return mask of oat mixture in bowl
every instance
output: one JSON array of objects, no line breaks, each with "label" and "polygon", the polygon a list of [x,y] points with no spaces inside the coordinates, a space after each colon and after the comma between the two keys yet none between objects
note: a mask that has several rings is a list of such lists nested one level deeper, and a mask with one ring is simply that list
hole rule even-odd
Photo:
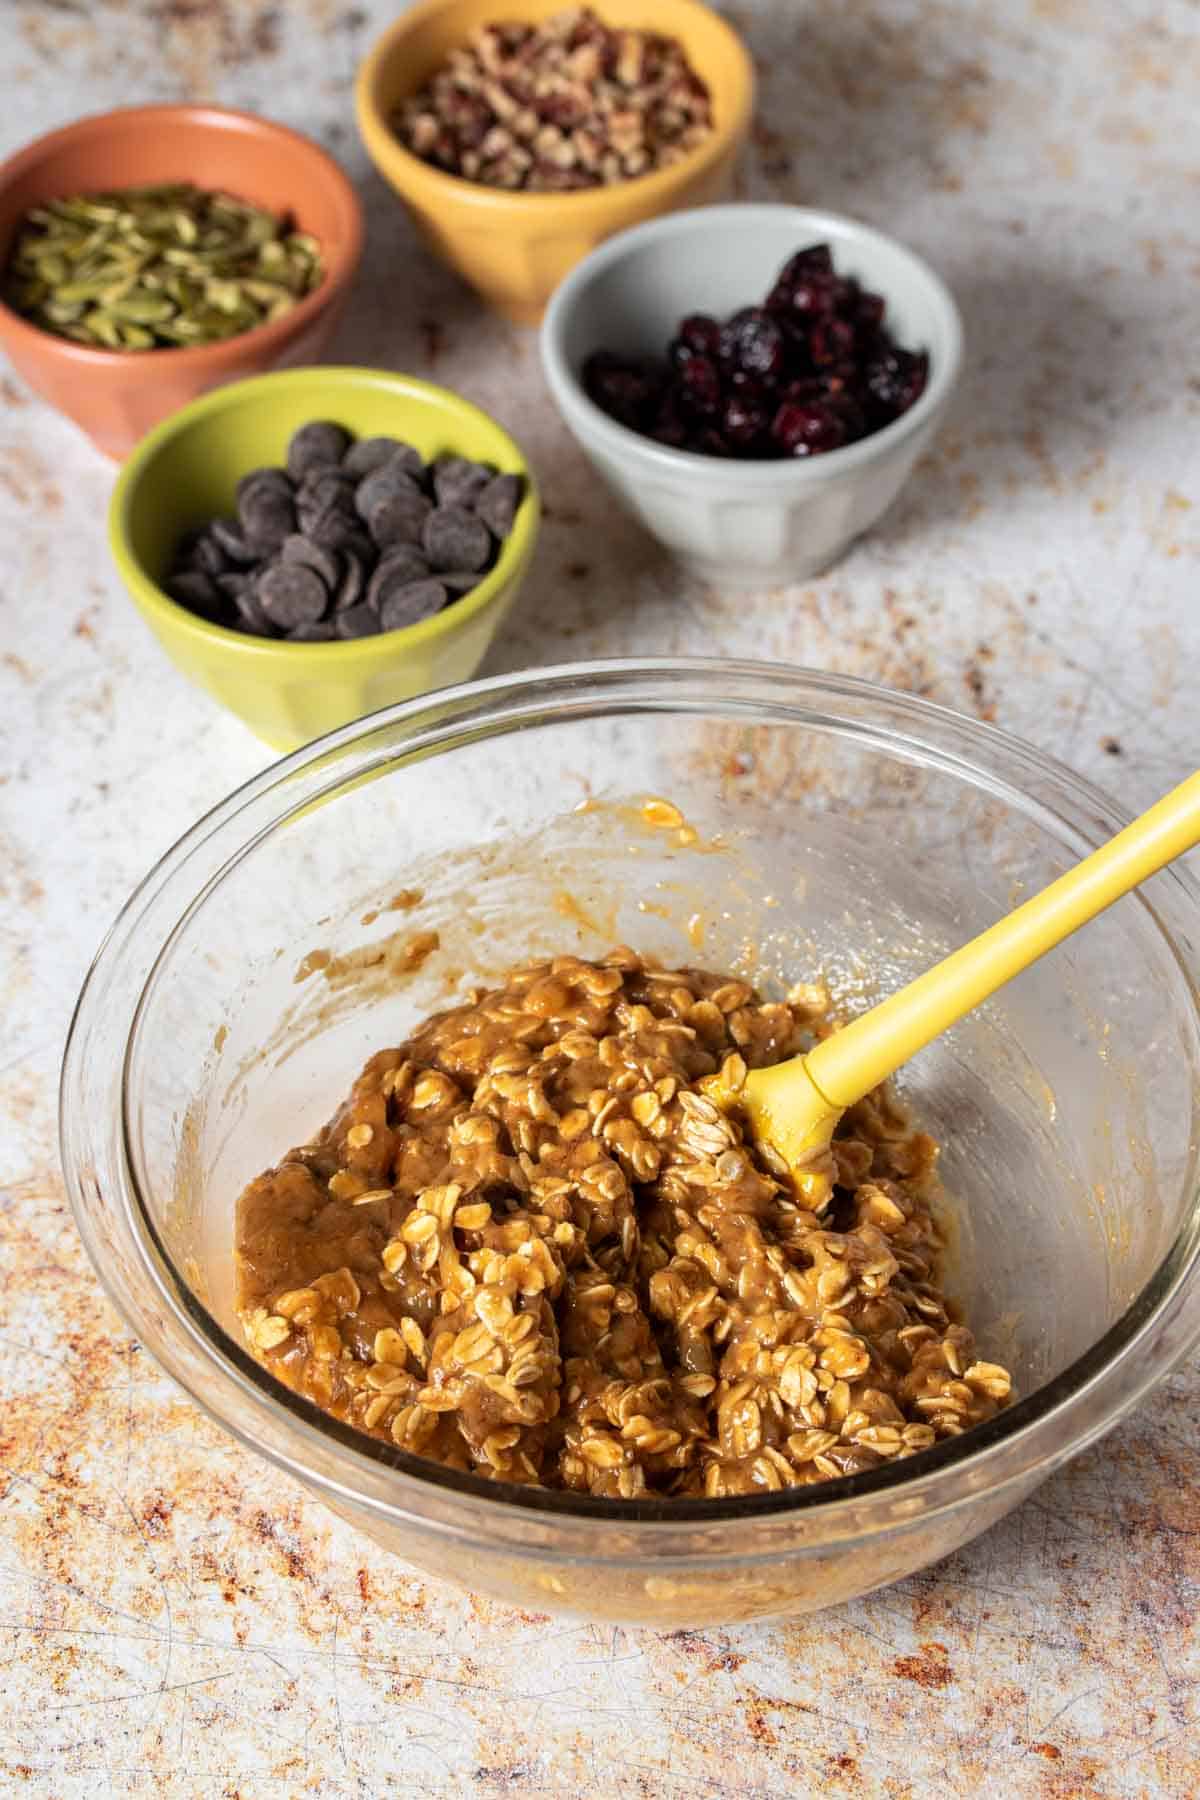
[{"label": "oat mixture in bowl", "polygon": [[[462,1115],[511,1121],[500,1180],[467,1189],[481,1149],[405,1169],[384,1156],[388,1142],[449,1143],[450,1125],[415,1108],[421,1078],[468,1036],[462,1012],[436,1057],[431,1016],[506,990],[514,967],[569,955],[590,970],[622,943],[669,971],[716,970],[817,1027],[818,996],[787,998],[789,981],[818,974],[848,1016],[984,926],[1124,823],[1104,796],[998,730],[842,677],[746,664],[657,661],[572,668],[454,688],[350,726],[265,772],[217,808],[166,857],[112,929],[82,995],[63,1067],[62,1148],[72,1206],[97,1270],[142,1344],[215,1420],[278,1470],[280,1495],[302,1488],[413,1567],[518,1605],[669,1628],[815,1610],[908,1575],[986,1528],[1145,1397],[1200,1331],[1200,1180],[1197,1169],[1200,1015],[1185,945],[1200,940],[1200,897],[1185,870],[1163,873],[906,1067],[897,1093],[917,1130],[882,1105],[847,1124],[843,1193],[795,1251],[766,1168],[725,1177],[739,1193],[766,1189],[762,1213],[725,1216],[716,1187],[659,1205],[664,1180],[740,1152],[702,1140],[716,1121],[682,1104],[696,1080],[675,1046],[591,1128],[627,1070],[603,1065],[599,1047],[680,1023],[709,1058],[783,1053],[788,1027],[776,1011],[775,1049],[738,1042],[754,1000],[725,1012],[691,973],[648,1009],[658,1024],[572,1024],[598,1044],[577,1074],[588,1100],[570,1106],[573,1065],[550,1050],[560,977],[551,971],[550,1012],[504,1028],[520,1047],[507,1092],[476,1105],[483,1070],[437,1068],[462,1094]],[[559,1406],[535,1457],[533,1421],[514,1422],[539,1478],[500,1478],[480,1450],[513,1451],[479,1380],[453,1415],[430,1412],[459,1458],[445,1461],[396,1441],[394,1419],[456,1375],[429,1369],[442,1318],[470,1332],[460,1295],[441,1312],[443,1231],[479,1293],[500,1287],[511,1257],[547,1264],[510,1294],[513,1324],[557,1345]],[[237,1198],[295,1142],[310,1142],[373,1053],[418,1044],[411,1092],[383,1095],[386,1054],[335,1126],[316,1197],[341,1167],[392,1199],[328,1205],[325,1219],[361,1242],[298,1267],[295,1241],[316,1240],[312,1170],[290,1158],[296,1216],[257,1263],[261,1299],[237,1294]],[[274,1302],[308,1285],[318,1291],[331,1377],[353,1361],[388,1406],[366,1430],[289,1385],[246,1342],[242,1310],[283,1321],[302,1363],[304,1298],[288,1322]],[[882,1274],[852,1247],[877,1241],[855,1221],[874,1187],[908,1217],[868,1216],[897,1264],[882,1301],[910,1303],[932,1277],[923,1318],[962,1370],[902,1351],[875,1298],[813,1291],[812,1272]],[[766,1280],[781,1249],[802,1284],[770,1313],[802,1314],[799,1368],[764,1343],[751,1378],[723,1365],[747,1336],[732,1266],[746,1250]],[[564,1160],[599,1152],[625,1183],[582,1207],[580,1170],[567,1219],[520,1181],[543,1172],[543,1143]],[[642,1466],[645,1491],[630,1499],[565,1484],[565,1430],[617,1444],[621,1468]],[[596,1273],[613,1277],[608,1352],[660,1358],[671,1391],[609,1366],[568,1302]],[[868,1388],[938,1435],[931,1447],[883,1457],[891,1437],[861,1440]],[[1015,1398],[957,1434],[959,1390],[982,1358],[1011,1372]],[[824,1455],[853,1454],[855,1473],[797,1461],[804,1406],[839,1410],[851,1401]],[[713,1377],[713,1393],[686,1396],[701,1432],[649,1453],[641,1418],[676,1431],[675,1391],[690,1373]],[[587,1242],[602,1201],[629,1192],[638,1265],[616,1231]],[[581,1340],[605,1378],[589,1413],[565,1376]],[[870,1343],[870,1375],[829,1368],[828,1330]],[[702,1491],[710,1462],[742,1481],[763,1457],[781,1484]],[[412,1212],[405,1197],[459,1183],[452,1213]],[[531,1116],[529,1068],[550,1064],[540,1089],[559,1121]],[[657,1285],[673,1318],[655,1311],[651,1285],[679,1257],[699,1272]],[[668,1114],[662,1139],[632,1109],[644,1091]],[[429,1356],[393,1360],[409,1313]],[[383,1286],[385,1247],[405,1242],[399,1292]],[[940,1314],[947,1295],[979,1344],[971,1353]],[[728,1409],[731,1455],[721,1443],[720,1401],[744,1379],[755,1384]],[[944,1212],[928,1177],[925,1132],[937,1143]],[[661,1164],[637,1173],[630,1121]],[[499,1235],[522,1212],[530,1221],[529,1251]],[[473,1365],[494,1359],[490,1332],[463,1347]],[[387,1296],[358,1338],[346,1321]],[[572,1144],[563,1125],[585,1109],[591,1126]],[[947,1246],[919,1237],[926,1206]]]},{"label": "oat mixture in bowl", "polygon": [[930,1204],[935,1144],[910,1126],[883,1089],[845,1115],[835,1145],[835,1199],[819,1216],[803,1207],[742,1133],[694,1084],[720,1067],[728,1082],[804,1049],[827,1025],[825,990],[796,988],[786,1001],[762,1002],[747,983],[692,969],[664,970],[621,948],[597,964],[569,955],[514,971],[506,982],[428,1020],[400,1047],[373,1056],[331,1126],[248,1187],[239,1206],[240,1303],[248,1341],[275,1374],[327,1411],[402,1447],[475,1474],[613,1497],[752,1494],[854,1474],[927,1448],[992,1416],[1012,1391],[1007,1370],[976,1357],[970,1330],[952,1321],[938,1283],[939,1233]]}]

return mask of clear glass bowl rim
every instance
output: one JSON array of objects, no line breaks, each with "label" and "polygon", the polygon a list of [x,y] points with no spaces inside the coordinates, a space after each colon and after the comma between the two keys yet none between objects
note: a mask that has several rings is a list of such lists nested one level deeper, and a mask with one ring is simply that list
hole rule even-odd
[{"label": "clear glass bowl rim", "polygon": [[[227,867],[317,798],[420,754],[539,723],[624,712],[701,713],[706,711],[819,725],[964,778],[1040,822],[1068,828],[1083,847],[1101,842],[1129,820],[1100,789],[1022,739],[931,702],[859,679],[790,665],[710,657],[587,661],[475,681],[421,696],[354,722],[271,765],[216,805],[171,847],[135,889],[101,943],[79,994],[64,1053],[58,1118],[64,1174],[75,1222],[101,1282],[127,1326],[214,1422],[336,1506],[361,1507],[403,1524],[570,1560],[618,1529],[623,1560],[715,1549],[731,1564],[781,1553],[779,1532],[740,1545],[720,1529],[736,1521],[782,1527],[795,1545],[829,1545],[920,1517],[940,1516],[1047,1472],[1101,1437],[1200,1340],[1200,1149],[1193,1134],[1184,1220],[1168,1252],[1135,1300],[1090,1349],[1054,1378],[983,1426],[898,1463],[805,1488],[725,1500],[614,1501],[483,1481],[382,1445],[331,1419],[273,1378],[207,1314],[168,1255],[138,1185],[128,1142],[125,1085],[130,1049],[145,990],[198,895],[193,889],[181,904],[131,1002],[123,1066],[113,1072],[113,1096],[121,1110],[120,1157],[113,1160],[79,1108],[82,1057],[103,981],[117,977],[143,918],[200,847],[220,833],[230,837],[228,857],[202,892],[210,890]],[[129,1294],[105,1256],[83,1175],[101,1172],[119,1189],[120,1217],[164,1310],[150,1314]],[[1200,884],[1179,863],[1156,878],[1191,928],[1200,932]],[[1143,895],[1139,897],[1179,967],[1199,1021],[1200,997],[1187,955]],[[183,1339],[208,1365],[203,1392],[180,1371]],[[279,806],[269,824],[240,837],[236,822],[265,800]],[[242,1412],[277,1434],[286,1421],[288,1449],[264,1442]],[[1019,783],[1039,786],[1036,801]]]}]

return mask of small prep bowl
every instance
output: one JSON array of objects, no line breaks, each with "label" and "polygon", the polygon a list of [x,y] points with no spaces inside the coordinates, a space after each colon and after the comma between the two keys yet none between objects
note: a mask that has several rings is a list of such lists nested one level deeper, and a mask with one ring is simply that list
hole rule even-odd
[{"label": "small prep bowl", "polygon": [[597,11],[608,26],[652,30],[677,39],[710,93],[715,127],[706,142],[673,166],[611,186],[560,195],[501,191],[437,170],[404,148],[389,123],[398,104],[418,90],[481,25],[515,18],[534,23],[563,11],[563,0],[420,0],[385,32],[362,64],[355,89],[359,130],[374,164],[405,203],[425,240],[497,310],[519,324],[536,324],[553,289],[570,268],[606,237],[657,214],[722,199],[730,191],[736,158],[749,129],[754,93],[753,65],[742,41],[721,17],[695,0],[599,0]]},{"label": "small prep bowl", "polygon": [[[1140,1403],[1200,1335],[1200,891],[1183,866],[1155,875],[906,1066],[900,1090],[937,1140],[954,1229],[948,1281],[987,1355],[1013,1368],[1019,1399],[986,1425],[909,1459],[825,1484],[726,1500],[616,1502],[484,1481],[411,1456],[331,1421],[249,1357],[233,1306],[234,1200],[247,1182],[332,1116],[364,1062],[472,982],[534,955],[602,955],[619,940],[678,965],[737,968],[774,989],[821,972],[855,1011],[1006,913],[1014,892],[1043,886],[1126,822],[1103,793],[999,729],[852,679],[749,662],[656,661],[577,666],[471,684],[355,725],[258,776],[208,814],[150,873],[107,935],[83,990],[65,1053],[60,1121],[63,1164],[75,1217],[98,1273],[138,1340],[218,1422],[408,1564],[520,1605],[666,1628],[720,1624],[841,1603],[956,1551]],[[651,794],[673,800],[695,833],[653,828],[636,802]],[[404,949],[413,931],[438,933],[437,949],[406,975]],[[341,959],[336,981],[313,972],[316,949]],[[410,910],[387,910],[401,887]]]},{"label": "small prep bowl", "polygon": [[[703,578],[726,585],[760,587],[806,579],[826,569],[890,507],[932,437],[957,379],[963,354],[960,314],[947,287],[926,263],[890,237],[844,216],[785,205],[757,204],[707,208],[637,226],[595,250],[567,277],[552,299],[541,331],[541,350],[546,377],[565,422],[592,463],[620,500],[664,546]],[[700,311],[722,317],[762,299],[790,254],[816,241],[829,243],[839,273],[855,276],[887,301],[887,324],[903,347],[928,349],[931,369],[925,393],[903,417],[866,439],[812,459],[738,461],[667,448],[617,423],[590,400],[581,384],[584,361],[595,350],[662,355],[683,316]]]},{"label": "small prep bowl", "polygon": [[[235,384],[194,402],[148,435],[121,470],[109,509],[109,544],[117,567],[139,610],[177,666],[238,716],[270,746],[285,751],[382,707],[473,675],[520,588],[537,540],[539,501],[531,470],[515,441],[486,413],[451,391],[403,374],[348,367],[323,367],[278,373]],[[233,509],[237,481],[256,467],[282,463],[289,437],[298,427],[317,418],[338,422],[356,436],[391,435],[412,443],[426,460],[443,453],[458,453],[523,476],[526,494],[495,566],[474,589],[433,617],[400,630],[345,642],[307,644],[256,638],[207,622],[174,602],[160,585],[183,533]]]},{"label": "small prep bowl", "polygon": [[154,425],[197,396],[231,380],[319,359],[341,315],[360,259],[363,237],[362,211],[352,185],[333,159],[314,142],[283,126],[246,113],[212,106],[160,105],[121,109],[81,119],[26,146],[0,167],[0,267],[24,213],[49,198],[170,181],[189,181],[293,217],[321,245],[323,280],[284,317],[217,344],[136,352],[95,350],[47,332],[0,303],[0,343],[14,367],[41,396],[80,426],[102,452],[120,458]]}]

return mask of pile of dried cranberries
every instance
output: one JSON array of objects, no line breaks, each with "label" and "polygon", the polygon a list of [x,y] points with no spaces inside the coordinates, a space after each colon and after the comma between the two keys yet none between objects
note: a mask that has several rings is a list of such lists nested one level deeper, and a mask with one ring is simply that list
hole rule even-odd
[{"label": "pile of dried cranberries", "polygon": [[667,446],[715,456],[758,459],[812,456],[833,450],[875,433],[907,411],[925,390],[929,366],[928,353],[901,349],[884,326],[885,300],[836,272],[828,245],[800,249],[783,267],[764,304],[741,309],[725,322],[697,313],[682,320],[664,358],[637,358],[600,350],[589,356],[582,373],[587,394],[601,409],[622,424]]}]

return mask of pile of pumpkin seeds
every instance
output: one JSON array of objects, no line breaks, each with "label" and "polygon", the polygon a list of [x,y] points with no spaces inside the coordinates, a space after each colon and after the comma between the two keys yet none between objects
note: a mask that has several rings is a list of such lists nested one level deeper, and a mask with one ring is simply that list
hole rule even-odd
[{"label": "pile of pumpkin seeds", "polygon": [[27,213],[16,235],[1,291],[5,302],[33,324],[93,348],[128,351],[204,345],[232,337],[282,316],[319,284],[322,274],[320,247],[313,237],[288,229],[288,221],[224,193],[204,191],[190,184],[165,184],[49,200]]}]

